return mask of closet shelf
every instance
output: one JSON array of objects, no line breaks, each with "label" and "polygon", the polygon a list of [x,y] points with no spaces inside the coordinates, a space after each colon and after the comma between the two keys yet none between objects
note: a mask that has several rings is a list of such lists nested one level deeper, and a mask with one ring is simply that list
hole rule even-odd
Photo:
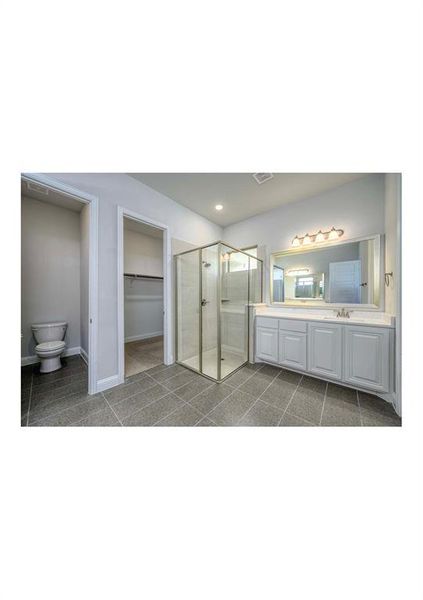
[{"label": "closet shelf", "polygon": [[124,273],[124,277],[126,277],[134,279],[146,279],[159,280],[163,280],[163,277],[159,276],[153,276],[140,274],[132,273]]}]

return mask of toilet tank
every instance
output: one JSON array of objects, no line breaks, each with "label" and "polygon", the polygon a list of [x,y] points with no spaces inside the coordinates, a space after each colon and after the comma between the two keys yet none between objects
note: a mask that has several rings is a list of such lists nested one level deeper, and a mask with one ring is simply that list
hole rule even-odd
[{"label": "toilet tank", "polygon": [[53,323],[47,323],[33,324],[32,329],[33,335],[38,344],[45,342],[52,341],[62,341],[65,336],[67,328],[67,322],[55,322]]}]

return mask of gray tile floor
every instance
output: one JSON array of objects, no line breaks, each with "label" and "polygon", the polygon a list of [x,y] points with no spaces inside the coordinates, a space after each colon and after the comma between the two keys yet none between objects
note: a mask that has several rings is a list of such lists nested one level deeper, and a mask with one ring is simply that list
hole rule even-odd
[{"label": "gray tile floor", "polygon": [[55,373],[40,375],[38,366],[22,368],[22,425],[39,426],[295,426],[401,426],[401,421],[391,406],[378,397],[267,365],[246,365],[223,383],[217,384],[178,365],[166,366],[162,364],[127,378],[122,385],[92,396],[87,395],[87,372],[85,364],[78,356],[63,360],[63,368]]}]

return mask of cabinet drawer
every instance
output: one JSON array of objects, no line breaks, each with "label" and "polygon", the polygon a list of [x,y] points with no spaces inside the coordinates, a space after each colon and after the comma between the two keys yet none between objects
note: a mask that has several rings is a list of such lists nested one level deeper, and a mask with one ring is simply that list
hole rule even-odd
[{"label": "cabinet drawer", "polygon": [[278,329],[278,319],[269,317],[258,317],[260,316],[256,317],[256,323],[257,327],[274,329]]},{"label": "cabinet drawer", "polygon": [[307,323],[306,321],[291,319],[279,319],[279,329],[286,331],[293,331],[303,333],[307,333]]}]

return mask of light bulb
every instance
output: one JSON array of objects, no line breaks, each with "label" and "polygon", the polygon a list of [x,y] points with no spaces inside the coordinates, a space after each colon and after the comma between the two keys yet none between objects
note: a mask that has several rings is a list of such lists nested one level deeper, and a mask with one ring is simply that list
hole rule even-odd
[{"label": "light bulb", "polygon": [[216,206],[215,204],[215,208],[217,211],[221,211],[223,209],[223,205],[219,204],[217,204]]},{"label": "light bulb", "polygon": [[322,231],[320,230],[319,230],[316,236],[315,241],[318,242],[323,242],[325,239],[325,237]]},{"label": "light bulb", "polygon": [[338,236],[338,232],[333,226],[329,233],[328,238],[328,239],[333,240],[338,239],[339,235]]},{"label": "light bulb", "polygon": [[303,245],[309,245],[311,243],[311,239],[308,233],[307,233],[303,240]]},{"label": "light bulb", "polygon": [[295,235],[295,237],[292,242],[292,246],[295,247],[301,246],[300,245],[300,240],[297,235],[296,237]]}]

